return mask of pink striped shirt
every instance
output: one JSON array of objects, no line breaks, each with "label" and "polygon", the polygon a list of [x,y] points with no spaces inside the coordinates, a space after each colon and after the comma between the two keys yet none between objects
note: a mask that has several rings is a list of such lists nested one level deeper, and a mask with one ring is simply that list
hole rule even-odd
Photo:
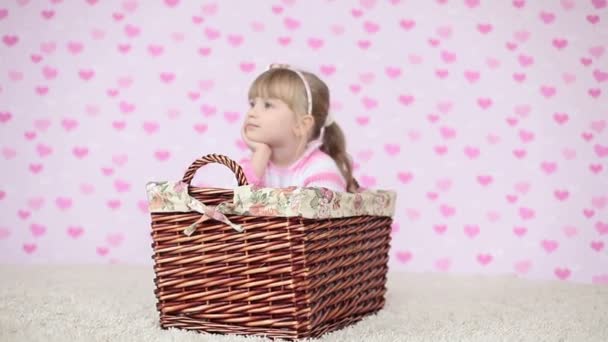
[{"label": "pink striped shirt", "polygon": [[335,191],[342,192],[346,192],[346,183],[341,173],[334,160],[328,155],[320,150],[321,143],[317,141],[310,143],[303,155],[291,165],[287,167],[279,167],[270,162],[267,166],[264,174],[260,179],[256,176],[252,166],[250,158],[243,159],[240,163],[247,178],[250,184],[254,184],[263,187],[267,187],[282,188],[290,186],[305,187],[323,187]]}]

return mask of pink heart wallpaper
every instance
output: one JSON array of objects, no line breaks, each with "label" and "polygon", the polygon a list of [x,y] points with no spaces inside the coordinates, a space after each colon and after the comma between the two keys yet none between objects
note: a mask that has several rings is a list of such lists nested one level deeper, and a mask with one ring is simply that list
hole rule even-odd
[{"label": "pink heart wallpaper", "polygon": [[[364,187],[397,190],[398,196],[389,266],[392,271],[497,274],[608,285],[608,5],[606,0],[533,1],[529,0],[360,0],[191,1],[177,0],[6,0],[0,6],[0,263],[107,263],[152,264],[150,224],[144,184],[152,180],[179,180],[189,163],[208,153],[222,153],[237,161],[249,155],[239,128],[248,107],[248,85],[274,61],[315,73],[330,86],[332,114],[346,134],[347,148],[355,163],[355,176]],[[198,171],[194,184],[231,188],[237,184],[230,170],[213,164]]]}]

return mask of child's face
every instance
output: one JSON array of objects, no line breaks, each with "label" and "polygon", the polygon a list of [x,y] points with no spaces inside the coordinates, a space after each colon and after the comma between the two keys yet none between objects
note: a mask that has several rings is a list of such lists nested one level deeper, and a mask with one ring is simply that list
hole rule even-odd
[{"label": "child's face", "polygon": [[254,141],[266,144],[272,147],[286,146],[291,141],[295,140],[294,128],[296,125],[296,115],[283,100],[272,98],[259,98],[250,99],[250,108],[246,116],[244,124],[246,133],[248,138]]}]

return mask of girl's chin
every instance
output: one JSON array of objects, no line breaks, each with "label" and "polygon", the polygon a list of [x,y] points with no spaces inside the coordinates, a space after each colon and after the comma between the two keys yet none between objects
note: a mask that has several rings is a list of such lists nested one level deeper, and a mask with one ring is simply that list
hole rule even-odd
[{"label": "girl's chin", "polygon": [[259,132],[255,131],[251,130],[253,131],[247,131],[247,137],[254,142],[267,144],[267,139],[264,139],[265,136]]}]

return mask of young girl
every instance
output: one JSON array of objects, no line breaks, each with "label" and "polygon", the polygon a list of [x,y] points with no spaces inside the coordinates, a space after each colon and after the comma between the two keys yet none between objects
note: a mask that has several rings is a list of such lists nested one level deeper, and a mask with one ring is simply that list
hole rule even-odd
[{"label": "young girl", "polygon": [[251,86],[248,94],[250,107],[243,124],[241,136],[252,152],[252,157],[240,162],[250,183],[260,186],[281,188],[290,186],[305,187],[322,187],[341,192],[355,192],[360,188],[352,174],[352,163],[346,151],[344,135],[329,113],[329,90],[326,84],[312,73],[301,71],[284,64],[272,64],[269,69],[257,77]]}]

